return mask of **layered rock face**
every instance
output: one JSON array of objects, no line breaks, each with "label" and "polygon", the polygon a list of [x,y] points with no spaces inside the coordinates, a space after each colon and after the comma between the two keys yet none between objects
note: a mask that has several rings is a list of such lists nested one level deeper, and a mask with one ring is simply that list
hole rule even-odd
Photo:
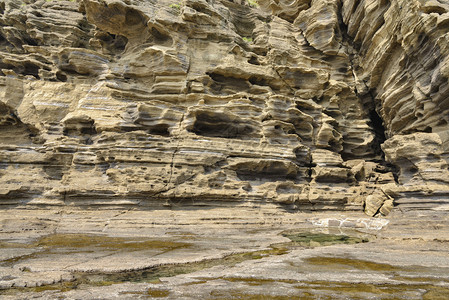
[{"label": "layered rock face", "polygon": [[384,121],[386,141],[382,146],[386,160],[398,168],[397,204],[404,208],[430,208],[445,209],[449,208],[448,193],[449,174],[448,170],[449,134],[448,118],[449,106],[449,42],[448,28],[449,20],[449,1],[367,1],[358,3],[358,1],[343,1],[342,18],[347,27],[347,31],[357,52],[356,67],[359,94],[364,98],[373,99],[373,106]]},{"label": "layered rock face", "polygon": [[147,208],[237,205],[260,206],[265,203],[273,203],[290,210],[345,210],[366,208],[368,215],[388,214],[394,201],[405,208],[444,208],[449,194],[448,148],[449,70],[449,5],[447,1],[389,0],[302,0],[290,1],[260,0],[260,7],[223,0],[149,1],[128,0],[122,1],[29,1],[0,1],[1,24],[0,33],[0,201],[2,205],[50,206],[61,205]]}]

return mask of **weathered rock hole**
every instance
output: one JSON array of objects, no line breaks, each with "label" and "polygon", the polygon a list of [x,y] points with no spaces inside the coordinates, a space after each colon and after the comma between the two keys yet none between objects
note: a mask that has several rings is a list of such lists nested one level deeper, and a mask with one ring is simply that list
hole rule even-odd
[{"label": "weathered rock hole", "polygon": [[57,80],[62,81],[60,82],[65,82],[67,81],[67,77],[63,72],[59,71],[57,71],[55,75],[56,75]]},{"label": "weathered rock hole", "polygon": [[89,31],[93,26],[87,21],[88,20],[84,18],[78,22],[78,25],[80,29],[84,31]]},{"label": "weathered rock hole", "polygon": [[72,122],[66,123],[63,132],[64,135],[69,136],[92,135],[97,134],[96,128],[95,128],[94,124],[94,120],[81,120],[78,122]]},{"label": "weathered rock hole", "polygon": [[414,173],[418,172],[420,170],[415,166],[411,166],[408,170],[409,172]]},{"label": "weathered rock hole", "polygon": [[298,189],[291,186],[285,185],[280,185],[276,188],[276,192],[279,194],[287,194],[298,193]]},{"label": "weathered rock hole", "polygon": [[124,51],[126,46],[128,42],[128,40],[125,36],[119,35],[117,35],[114,40],[113,47],[119,51]]},{"label": "weathered rock hole", "polygon": [[128,42],[128,40],[125,36],[112,34],[105,32],[100,32],[102,33],[98,33],[94,36],[97,38],[102,42],[102,46],[107,50],[112,53],[116,54],[120,53],[124,51]]},{"label": "weathered rock hole", "polygon": [[172,39],[169,35],[162,33],[154,27],[152,27],[150,31],[156,42],[165,43],[171,43],[172,41]]},{"label": "weathered rock hole", "polygon": [[267,84],[265,79],[253,76],[249,78],[249,82],[252,84],[261,86],[265,86],[269,85]]},{"label": "weathered rock hole", "polygon": [[38,45],[37,41],[31,38],[25,38],[24,40],[27,45],[35,46],[39,46]]},{"label": "weathered rock hole", "polygon": [[5,38],[4,36],[0,34],[0,46],[1,46],[5,47],[3,46],[9,45],[9,43]]},{"label": "weathered rock hole", "polygon": [[240,138],[252,133],[253,129],[249,125],[239,122],[238,120],[232,119],[228,116],[224,114],[212,112],[201,112],[196,115],[196,118],[193,127],[190,131],[198,135],[213,137],[232,138]]},{"label": "weathered rock hole", "polygon": [[39,11],[35,10],[30,13],[33,14],[37,17],[44,17],[42,15]]},{"label": "weathered rock hole", "polygon": [[155,135],[166,136],[170,136],[170,134],[169,130],[168,130],[170,126],[167,124],[158,124],[160,125],[152,126],[148,131],[149,133]]},{"label": "weathered rock hole", "polygon": [[142,16],[137,10],[133,9],[130,9],[126,11],[125,20],[125,25],[130,26],[138,25],[139,24],[143,23],[144,20]]},{"label": "weathered rock hole", "polygon": [[81,128],[80,133],[83,134],[92,135],[97,133],[95,127],[93,126],[88,126],[90,127],[85,127]]},{"label": "weathered rock hole", "polygon": [[253,165],[249,163],[241,163],[235,171],[239,179],[245,181],[282,181],[288,179],[292,180],[296,179],[297,172],[290,170],[284,163],[280,162],[264,162],[263,164],[257,165],[259,164]]},{"label": "weathered rock hole", "polygon": [[439,160],[440,158],[440,156],[433,153],[428,153],[426,157],[427,157],[427,160],[432,161]]},{"label": "weathered rock hole", "polygon": [[211,86],[212,89],[218,92],[225,92],[227,89],[230,92],[240,91],[249,89],[249,84],[246,80],[242,80],[241,78],[230,77],[215,73],[206,73],[214,82]]},{"label": "weathered rock hole", "polygon": [[22,65],[14,66],[13,65],[5,64],[0,63],[0,68],[3,69],[11,69],[18,74],[26,75],[30,75],[33,76],[38,79],[40,78],[38,74],[40,68],[36,65],[28,62],[26,62]]},{"label": "weathered rock hole", "polygon": [[210,15],[210,11],[207,8],[207,7],[202,4],[194,2],[194,3],[191,4],[190,7],[197,11],[201,13],[204,13]]},{"label": "weathered rock hole", "polygon": [[444,126],[448,125],[448,122],[444,119],[442,119],[438,121],[437,126]]},{"label": "weathered rock hole", "polygon": [[248,60],[248,63],[255,65],[260,65],[259,61],[258,61],[257,57],[253,56]]}]

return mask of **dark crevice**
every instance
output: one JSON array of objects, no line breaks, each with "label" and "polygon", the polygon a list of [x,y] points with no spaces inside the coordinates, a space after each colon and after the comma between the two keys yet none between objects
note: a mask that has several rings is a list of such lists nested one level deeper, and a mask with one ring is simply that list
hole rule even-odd
[{"label": "dark crevice", "polygon": [[25,43],[32,46],[38,46],[38,45],[37,41],[29,37],[26,37],[24,40]]},{"label": "dark crevice", "polygon": [[381,144],[386,141],[385,128],[383,124],[383,121],[377,112],[374,109],[369,112],[369,116],[371,121],[372,128],[375,134],[378,144]]},{"label": "dark crevice", "polygon": [[58,81],[65,82],[67,81],[67,76],[63,73],[65,72],[57,71],[55,75],[56,75],[56,78]]},{"label": "dark crevice", "polygon": [[249,78],[249,82],[254,85],[264,86],[268,86],[268,84],[267,84],[265,79],[264,78],[260,78],[255,76],[253,76]]},{"label": "dark crevice", "polygon": [[251,56],[251,57],[248,61],[248,63],[255,65],[260,65],[259,61],[258,61],[257,57],[253,56]]},{"label": "dark crevice", "polygon": [[170,136],[169,127],[171,127],[167,124],[157,124],[159,125],[152,126],[148,131],[150,134],[164,136]]},{"label": "dark crevice", "polygon": [[[359,99],[370,121],[370,125],[375,136],[372,146],[374,153],[377,157],[372,160],[377,163],[380,169],[376,169],[376,172],[385,173],[392,172],[395,183],[399,183],[398,177],[400,169],[395,165],[388,163],[385,159],[385,155],[381,147],[381,146],[387,139],[386,129],[382,118],[379,114],[380,104],[376,99],[376,91],[365,84],[365,86],[368,91],[362,95],[357,89],[357,85],[354,85],[355,94]],[[356,80],[355,73],[357,69],[357,65],[355,62],[355,56],[360,54],[361,43],[355,42],[348,32],[348,26],[343,22],[341,8],[342,10],[341,3],[339,9],[339,26],[342,39],[342,43],[346,43],[350,47],[355,50],[355,54],[349,54],[348,57],[349,65],[354,76],[354,81]],[[353,8],[353,12],[355,11],[358,5],[358,1]]]},{"label": "dark crevice", "polygon": [[232,118],[224,114],[216,113],[208,112],[210,113],[201,113],[201,112],[197,114],[193,127],[190,131],[198,135],[211,137],[234,138],[241,138],[252,133],[254,129],[249,125]]},{"label": "dark crevice", "polygon": [[107,50],[109,52],[113,54],[118,54],[122,53],[125,49],[127,44],[128,44],[128,40],[125,36],[121,35],[112,34],[107,32],[96,32],[95,36],[101,43],[103,48]]},{"label": "dark crevice", "polygon": [[39,66],[36,65],[31,63],[27,63],[24,65],[24,69],[21,73],[25,75],[31,75],[39,79],[38,70],[39,72]]},{"label": "dark crevice", "polygon": [[259,164],[253,165],[250,163],[241,163],[236,167],[235,171],[239,179],[245,181],[274,181],[295,180],[297,176],[297,171],[289,169],[286,165],[280,162],[260,162]]},{"label": "dark crevice", "polygon": [[21,65],[13,65],[6,63],[0,62],[0,69],[6,69],[13,70],[16,74],[20,74],[26,76],[26,75],[30,75],[38,79],[40,79],[39,74],[38,75],[40,67],[37,65],[33,63],[29,62],[25,62]]},{"label": "dark crevice", "polygon": [[296,178],[296,174],[287,174],[272,172],[271,173],[257,172],[237,171],[237,176],[240,180],[245,181],[267,181],[272,182],[290,180],[295,180]]}]

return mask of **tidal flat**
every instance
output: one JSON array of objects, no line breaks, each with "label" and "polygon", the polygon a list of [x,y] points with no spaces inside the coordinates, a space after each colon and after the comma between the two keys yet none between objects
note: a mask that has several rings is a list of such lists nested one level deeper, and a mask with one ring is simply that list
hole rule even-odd
[{"label": "tidal flat", "polygon": [[[187,218],[184,213],[171,212],[173,220],[164,225],[154,219],[162,212],[127,212],[99,211],[95,212],[75,211],[56,214],[50,211],[40,211],[38,215],[24,211],[19,221],[12,216],[5,216],[1,227],[0,256],[0,296],[5,299],[144,299],[148,298],[187,299],[447,299],[449,295],[449,247],[446,237],[445,217],[430,213],[419,216],[425,222],[406,225],[394,219],[378,220],[354,213],[342,214],[323,213],[315,214],[279,215],[270,219],[249,218],[247,223],[236,221],[229,209],[227,223],[225,211],[208,211],[210,218],[203,223]],[[348,226],[333,227],[319,225],[330,219],[344,220]],[[12,231],[14,222],[22,224]],[[81,225],[72,227],[74,221]],[[418,231],[427,235],[413,234]],[[140,226],[132,228],[138,222]],[[434,227],[436,221],[440,226]]]}]

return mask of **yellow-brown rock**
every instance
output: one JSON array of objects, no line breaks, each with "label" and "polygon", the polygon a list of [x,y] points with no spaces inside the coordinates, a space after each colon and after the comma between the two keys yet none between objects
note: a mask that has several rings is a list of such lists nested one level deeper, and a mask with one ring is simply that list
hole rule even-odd
[{"label": "yellow-brown rock", "polygon": [[0,0],[0,204],[6,206],[44,207],[58,205],[151,208],[181,206],[230,206],[237,202],[256,206],[270,201],[288,210],[362,210],[366,198],[368,207],[376,202],[369,214],[388,214],[394,200],[372,201],[374,191],[388,186],[397,206],[431,209],[445,207],[448,195],[449,111],[449,45],[448,41],[449,5],[448,1],[396,0],[305,0],[289,1],[259,0],[260,7],[226,0],[141,1],[133,0]]}]

